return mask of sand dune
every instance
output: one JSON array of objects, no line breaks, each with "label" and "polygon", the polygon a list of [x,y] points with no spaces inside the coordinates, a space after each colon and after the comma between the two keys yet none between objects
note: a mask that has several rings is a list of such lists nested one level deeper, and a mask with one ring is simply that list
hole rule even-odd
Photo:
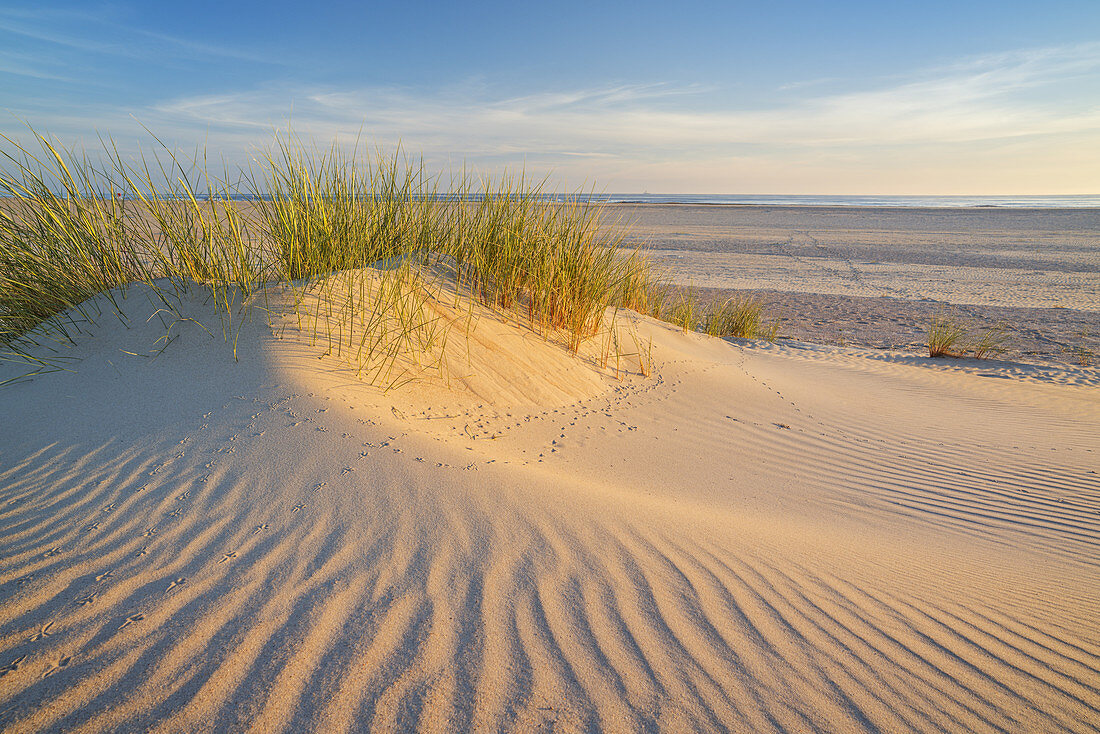
[{"label": "sand dune", "polygon": [[[190,323],[161,355],[142,357],[164,327],[145,321],[141,296],[134,295],[130,328],[106,322],[77,343],[73,368],[0,389],[0,725],[7,731],[406,731],[516,730],[521,731],[1089,731],[1100,718],[1100,370],[967,362],[948,363],[837,348],[730,343],[631,316],[642,339],[653,338],[654,374],[615,377],[486,315],[475,328],[465,375],[449,390],[420,382],[383,395],[259,320],[242,328],[237,353]],[[551,390],[533,377],[566,359]]]}]

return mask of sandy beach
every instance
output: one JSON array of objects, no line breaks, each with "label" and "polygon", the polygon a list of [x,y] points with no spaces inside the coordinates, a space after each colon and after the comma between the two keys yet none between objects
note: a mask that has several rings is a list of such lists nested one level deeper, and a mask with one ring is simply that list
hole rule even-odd
[{"label": "sandy beach", "polygon": [[[625,364],[618,373],[542,340],[500,314],[481,311],[449,384],[420,382],[383,394],[259,317],[240,330],[236,350],[193,323],[179,323],[177,339],[154,356],[149,348],[163,332],[149,299],[132,290],[125,302],[130,326],[107,320],[76,340],[72,369],[1,387],[5,418],[0,427],[0,721],[3,731],[1089,731],[1100,719],[1100,372],[1094,368],[949,361],[850,348],[716,339],[641,317],[622,315],[652,345],[652,375]],[[200,320],[207,307],[197,298],[182,310]]]},{"label": "sandy beach", "polygon": [[583,3],[267,3],[11,2],[0,8],[0,457],[0,734],[1100,734],[1100,2],[1010,2]]},{"label": "sandy beach", "polygon": [[1006,359],[1055,364],[1077,364],[1085,354],[1100,355],[1100,211],[1087,209],[826,207],[774,206],[615,205],[611,208],[623,222],[633,222],[631,241],[643,245],[678,285],[699,287],[706,299],[718,299],[746,291],[760,293],[781,323],[780,334],[798,341],[920,352],[931,316],[945,309],[980,328],[1004,324],[1008,337]]}]

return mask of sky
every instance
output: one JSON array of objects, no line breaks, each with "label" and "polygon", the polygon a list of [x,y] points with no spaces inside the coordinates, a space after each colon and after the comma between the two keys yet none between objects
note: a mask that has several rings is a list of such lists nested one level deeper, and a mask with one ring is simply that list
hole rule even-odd
[{"label": "sky", "polygon": [[22,145],[31,141],[28,126],[72,148],[96,150],[108,135],[127,156],[157,146],[151,135],[188,157],[198,151],[231,168],[246,167],[286,130],[318,147],[399,149],[424,159],[427,169],[495,176],[506,170],[548,180],[551,189],[627,193],[1004,195],[1100,193],[1100,0],[901,1],[601,2],[282,2],[0,2],[0,132]]}]

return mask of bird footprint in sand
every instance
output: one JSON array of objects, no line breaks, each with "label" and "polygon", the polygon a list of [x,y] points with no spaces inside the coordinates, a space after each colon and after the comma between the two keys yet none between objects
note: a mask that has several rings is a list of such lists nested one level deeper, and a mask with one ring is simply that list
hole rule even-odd
[{"label": "bird footprint in sand", "polygon": [[113,578],[113,569],[105,572],[95,577],[96,582],[100,582],[104,580]]},{"label": "bird footprint in sand", "polygon": [[50,636],[49,629],[53,626],[54,622],[51,621],[41,628],[39,632],[32,638],[32,642],[37,642],[45,638]]},{"label": "bird footprint in sand", "polygon": [[226,562],[232,559],[237,557],[237,553],[232,552],[230,553],[224,554],[222,559],[217,563],[221,564]]},{"label": "bird footprint in sand", "polygon": [[303,503],[299,503],[291,508],[291,512],[294,513],[301,511],[306,505]]},{"label": "bird footprint in sand", "polygon": [[0,667],[0,678],[8,673],[16,671],[21,663],[22,663],[27,659],[27,655],[25,654],[17,658],[7,665]]},{"label": "bird footprint in sand", "polygon": [[269,529],[269,525],[266,523],[262,523],[264,524],[257,525],[252,532],[253,535],[257,534],[265,530]]},{"label": "bird footprint in sand", "polygon": [[60,555],[61,551],[59,547],[53,547],[43,554],[43,558],[48,558]]},{"label": "bird footprint in sand", "polygon": [[111,503],[102,508],[103,513],[109,513],[113,511],[116,507],[116,503]]},{"label": "bird footprint in sand", "polygon": [[121,630],[133,623],[144,620],[144,614],[136,614],[128,616],[126,619],[118,628],[118,630]]},{"label": "bird footprint in sand", "polygon": [[181,586],[186,582],[186,578],[180,577],[170,583],[166,589],[166,593],[179,586]]},{"label": "bird footprint in sand", "polygon": [[155,535],[158,531],[157,527],[154,526],[147,529],[143,532],[142,537],[151,537]]},{"label": "bird footprint in sand", "polygon": [[93,592],[77,600],[79,606],[83,606],[91,604],[95,602],[97,594]]},{"label": "bird footprint in sand", "polygon": [[72,662],[72,656],[65,656],[60,659],[57,664],[46,671],[45,672],[42,677],[45,678],[66,668]]},{"label": "bird footprint in sand", "polygon": [[98,529],[101,523],[97,522],[89,525],[85,526],[83,530],[87,532],[93,531]]}]

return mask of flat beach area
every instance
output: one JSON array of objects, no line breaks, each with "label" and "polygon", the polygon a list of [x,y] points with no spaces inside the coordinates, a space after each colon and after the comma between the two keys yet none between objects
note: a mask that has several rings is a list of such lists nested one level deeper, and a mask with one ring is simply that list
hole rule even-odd
[{"label": "flat beach area", "polygon": [[[100,319],[73,332],[62,369],[0,385],[0,731],[8,732],[253,731],[788,732],[1097,731],[1100,703],[1100,369],[1062,361],[931,360],[914,348],[866,349],[873,326],[830,333],[846,318],[887,325],[885,341],[910,339],[896,314],[944,300],[972,309],[1026,309],[1096,322],[1095,212],[890,212],[650,207],[633,210],[653,257],[701,287],[767,292],[791,340],[717,339],[625,310],[605,315],[617,335],[593,338],[576,354],[534,332],[521,314],[445,298],[437,309],[462,315],[440,374],[382,391],[302,331],[298,295],[272,287],[256,298],[252,316],[224,329],[201,288],[174,298],[167,328],[162,293],[139,285],[83,305]],[[959,299],[965,287],[931,272],[981,274],[971,303]],[[985,286],[1014,279],[1037,284],[1031,292]],[[21,366],[4,363],[0,382],[20,376]]]},{"label": "flat beach area", "polygon": [[1006,358],[1039,363],[1077,363],[1085,353],[1100,354],[1100,209],[832,207],[828,206],[624,205],[610,206],[615,218],[632,223],[630,241],[641,244],[680,286],[696,286],[707,300],[728,297],[728,291],[755,291],[765,299],[774,318],[780,318],[780,335],[802,341],[920,352],[931,317],[944,309],[980,328],[1004,324],[1008,335]]}]

